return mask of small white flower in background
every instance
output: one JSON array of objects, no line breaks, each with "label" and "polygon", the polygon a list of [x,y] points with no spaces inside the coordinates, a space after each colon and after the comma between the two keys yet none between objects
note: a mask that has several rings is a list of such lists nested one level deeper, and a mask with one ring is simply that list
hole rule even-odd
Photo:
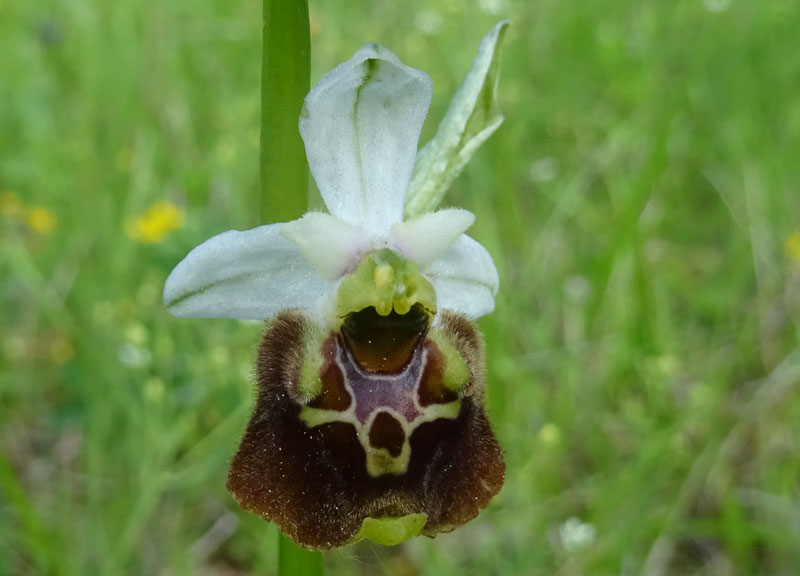
[{"label": "small white flower in background", "polygon": [[532,181],[537,182],[547,182],[551,181],[557,177],[559,172],[559,166],[557,160],[551,157],[544,157],[536,160],[532,163],[529,169],[529,176]]},{"label": "small white flower in background", "polygon": [[405,65],[388,49],[371,43],[323,77],[307,95],[299,124],[309,165],[329,212],[310,212],[295,221],[221,233],[192,250],[167,279],[163,294],[166,307],[176,316],[272,320],[263,337],[256,364],[257,404],[228,476],[228,487],[241,506],[275,522],[288,537],[307,548],[330,548],[365,538],[391,545],[421,533],[432,537],[475,518],[502,486],[505,470],[502,452],[485,415],[484,343],[472,321],[493,310],[499,277],[488,251],[465,233],[476,217],[461,208],[436,210],[446,190],[476,150],[503,122],[495,100],[499,45],[508,23],[503,21],[488,33],[434,138],[417,152],[418,138],[431,101],[432,83],[426,74]]},{"label": "small white flower in background", "polygon": [[572,302],[584,302],[592,293],[592,285],[589,279],[583,275],[575,275],[568,277],[564,284],[564,293]]},{"label": "small white flower in background", "polygon": [[715,13],[720,13],[725,11],[729,9],[731,5],[731,0],[703,0],[704,7],[710,12]]},{"label": "small white flower in background", "polygon": [[595,529],[593,525],[581,522],[578,518],[572,517],[559,526],[559,537],[563,548],[568,552],[572,552],[583,549],[591,545],[595,539]]},{"label": "small white flower in background", "polygon": [[431,10],[423,10],[418,13],[415,19],[415,27],[427,35],[432,35],[438,32],[442,23],[442,18],[439,13]]},{"label": "small white flower in background", "polygon": [[121,346],[118,351],[118,360],[124,365],[131,368],[142,368],[147,366],[151,363],[152,357],[150,351],[146,348],[127,343]]},{"label": "small white flower in background", "polygon": [[508,8],[508,4],[507,0],[480,0],[479,4],[482,11],[488,14],[493,15],[498,15],[507,10]]}]

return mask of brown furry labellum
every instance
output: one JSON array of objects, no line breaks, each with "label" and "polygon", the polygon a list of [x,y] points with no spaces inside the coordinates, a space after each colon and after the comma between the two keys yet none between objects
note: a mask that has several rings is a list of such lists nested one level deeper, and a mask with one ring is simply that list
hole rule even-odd
[{"label": "brown furry labellum", "polygon": [[[378,316],[372,308],[348,316],[339,332],[323,333],[300,309],[280,314],[266,330],[257,355],[257,403],[228,475],[228,488],[242,507],[272,521],[299,545],[309,548],[332,548],[352,541],[366,518],[400,517],[411,514],[428,515],[421,533],[431,537],[451,530],[475,517],[502,487],[505,467],[501,450],[485,415],[484,404],[486,396],[483,341],[477,329],[465,317],[443,310],[437,326],[429,327],[426,313],[419,308],[405,315]],[[314,366],[313,382],[304,381],[308,366]]]}]

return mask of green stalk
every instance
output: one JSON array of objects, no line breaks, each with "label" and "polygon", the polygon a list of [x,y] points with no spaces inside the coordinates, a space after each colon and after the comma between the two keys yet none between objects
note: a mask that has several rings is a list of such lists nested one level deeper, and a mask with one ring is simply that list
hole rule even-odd
[{"label": "green stalk", "polygon": [[298,218],[306,211],[308,173],[305,152],[298,128],[298,122],[304,99],[310,88],[310,38],[307,0],[263,0],[263,53],[262,58],[260,168],[261,186],[261,223],[286,221]]},{"label": "green stalk", "polygon": [[[298,122],[304,98],[310,88],[310,38],[307,0],[263,0],[263,35],[262,58],[260,166],[261,188],[261,220],[263,224],[296,219],[306,211],[308,180],[308,172],[303,144],[298,131]],[[308,551],[297,546],[283,534],[279,534],[279,575],[322,576],[322,553]]]},{"label": "green stalk", "polygon": [[282,576],[322,576],[323,572],[322,559],[322,553],[315,551],[311,551],[301,548],[295,544],[288,538],[281,533],[279,536],[279,568],[278,573]]}]

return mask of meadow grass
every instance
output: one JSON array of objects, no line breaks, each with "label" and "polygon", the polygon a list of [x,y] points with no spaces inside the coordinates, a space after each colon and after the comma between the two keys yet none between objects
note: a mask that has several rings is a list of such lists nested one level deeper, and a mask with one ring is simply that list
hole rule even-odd
[{"label": "meadow grass", "polygon": [[[789,1],[456,0],[395,2],[333,0],[312,3],[312,81],[368,41],[378,41],[432,76],[436,92],[422,140],[430,138],[484,33],[502,16],[514,19],[504,50],[500,97],[506,121],[460,177],[445,200],[479,215],[471,233],[493,253],[502,279],[496,312],[480,321],[488,343],[491,417],[508,459],[506,486],[480,518],[452,533],[391,548],[361,544],[325,554],[329,574],[654,574],[795,574],[800,562],[800,183],[800,5]],[[178,320],[163,311],[160,294],[166,274],[191,247],[219,231],[258,224],[260,3],[239,1],[5,0],[0,3],[0,261],[3,305],[0,314],[0,575],[275,574],[277,529],[238,509],[225,489],[225,475],[252,406],[251,363],[262,326],[225,320]],[[131,221],[162,200],[177,204],[185,216],[170,235],[155,233],[148,244],[133,232]]]}]

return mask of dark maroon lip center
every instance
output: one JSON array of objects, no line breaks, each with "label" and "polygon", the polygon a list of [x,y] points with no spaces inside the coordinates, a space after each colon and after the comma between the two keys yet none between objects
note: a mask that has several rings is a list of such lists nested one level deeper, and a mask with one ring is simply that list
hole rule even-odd
[{"label": "dark maroon lip center", "polygon": [[348,315],[340,329],[346,345],[352,353],[355,360],[362,369],[377,373],[396,373],[403,369],[410,361],[413,353],[420,345],[426,334],[429,326],[430,316],[421,304],[415,304],[408,313],[400,315],[393,310],[388,316],[380,316],[373,306]]},{"label": "dark maroon lip center", "polygon": [[406,439],[406,434],[400,422],[387,411],[382,411],[377,414],[372,423],[369,433],[369,443],[374,448],[382,448],[388,451],[392,457],[397,458],[401,454],[404,443]]}]

